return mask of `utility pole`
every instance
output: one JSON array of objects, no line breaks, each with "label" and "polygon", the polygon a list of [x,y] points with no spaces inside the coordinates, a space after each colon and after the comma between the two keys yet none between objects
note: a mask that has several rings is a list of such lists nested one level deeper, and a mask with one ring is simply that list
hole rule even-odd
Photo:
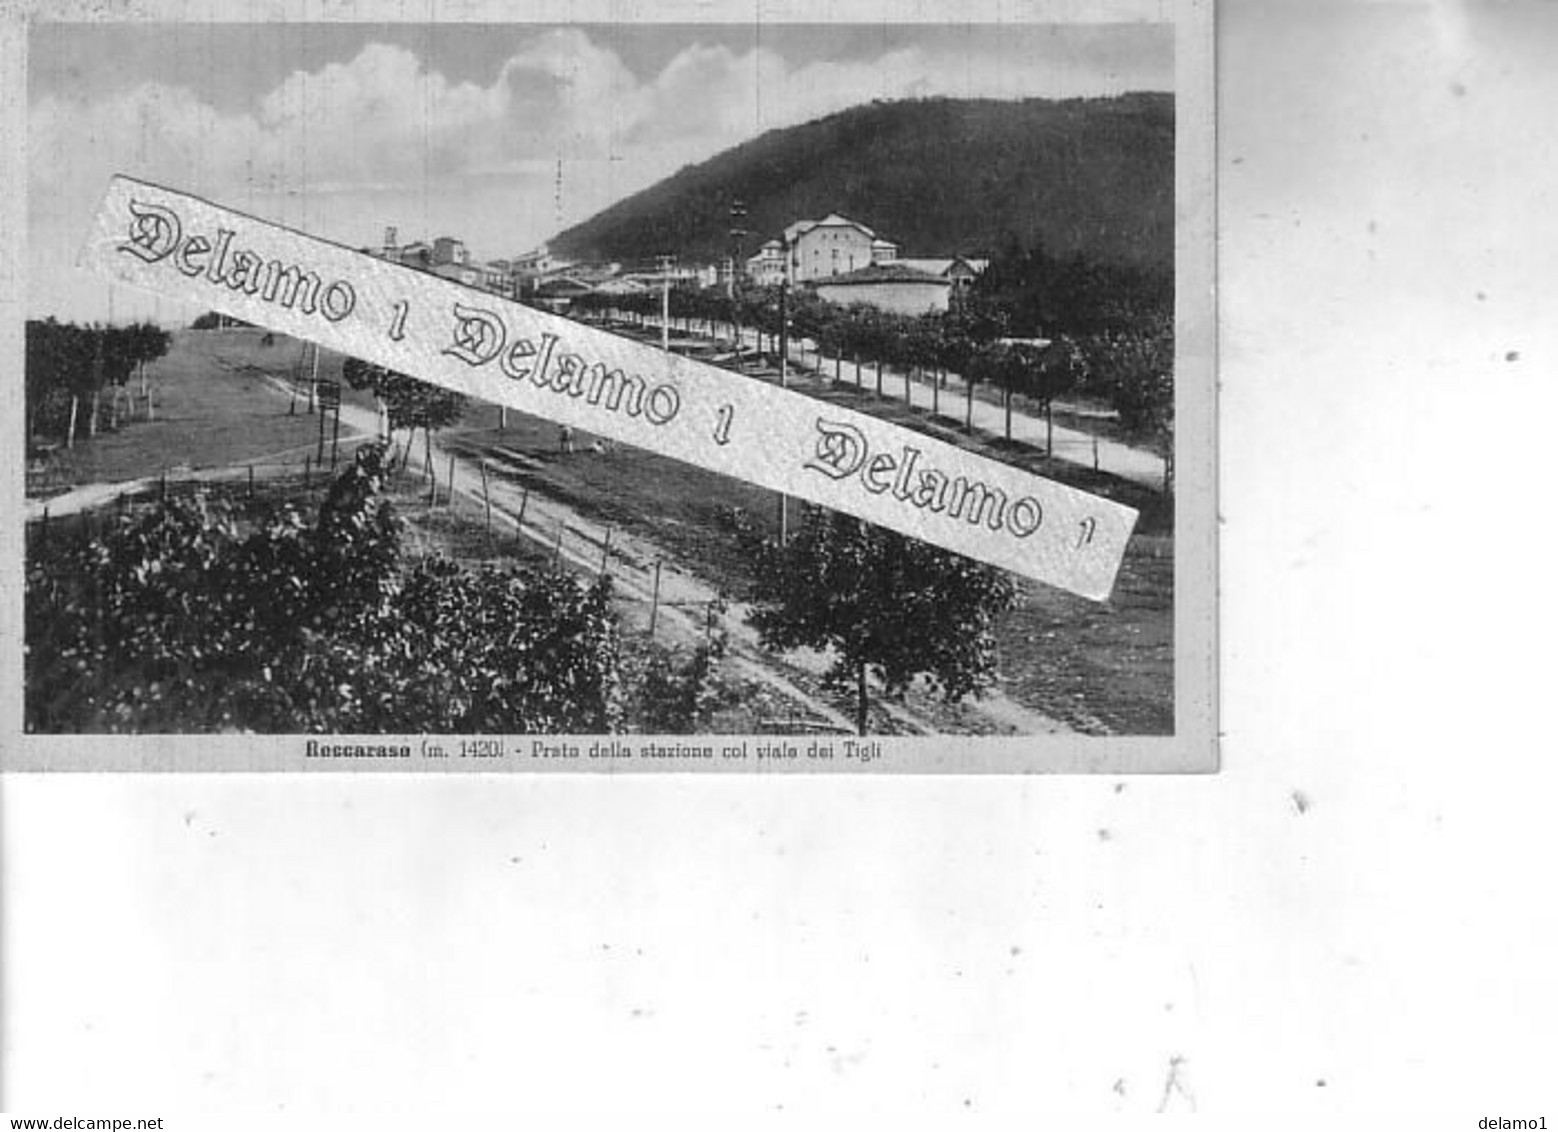
[{"label": "utility pole", "polygon": [[[788,236],[783,234],[781,238],[784,257],[784,271],[780,283],[780,301],[779,314],[780,328],[779,343],[780,365],[780,389],[787,389],[789,329],[788,314],[788,299],[790,284],[790,253]],[[788,495],[779,493],[779,546],[786,546],[788,539]]]},{"label": "utility pole", "polygon": [[747,216],[747,208],[743,201],[737,199],[732,201],[730,208],[730,235],[732,248],[731,265],[728,293],[732,303],[732,318],[735,335],[735,344],[737,359],[739,363],[742,346],[742,337],[738,299],[738,281],[741,268],[742,241],[747,233],[743,225]]},{"label": "utility pole", "polygon": [[662,352],[669,353],[669,339],[670,327],[669,304],[670,272],[676,257],[670,254],[661,254],[658,258],[662,284],[662,297],[661,312],[662,318],[661,331]]}]

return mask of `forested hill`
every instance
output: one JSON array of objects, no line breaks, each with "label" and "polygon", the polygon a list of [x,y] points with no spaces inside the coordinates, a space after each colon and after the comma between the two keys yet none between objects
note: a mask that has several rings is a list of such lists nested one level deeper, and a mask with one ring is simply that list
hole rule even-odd
[{"label": "forested hill", "polygon": [[1099,261],[1153,268],[1171,268],[1173,254],[1174,96],[1140,93],[1113,98],[1011,101],[942,99],[872,103],[798,126],[770,132],[666,179],[556,236],[552,249],[572,258],[638,261],[669,251],[691,260],[713,260],[729,253],[730,201],[743,200],[749,211],[743,250],[748,255],[794,220],[840,212],[898,243],[903,256],[996,254],[1015,238],[1027,247],[1040,239],[1053,256],[1080,252]]}]

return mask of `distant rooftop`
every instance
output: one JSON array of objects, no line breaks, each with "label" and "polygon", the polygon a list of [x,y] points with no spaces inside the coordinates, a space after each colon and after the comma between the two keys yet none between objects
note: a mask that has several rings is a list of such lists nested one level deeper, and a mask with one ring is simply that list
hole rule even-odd
[{"label": "distant rooftop", "polygon": [[976,274],[981,273],[988,267],[989,259],[960,256],[951,257],[901,257],[895,262],[936,275],[946,274],[955,264],[964,263]]},{"label": "distant rooftop", "polygon": [[869,265],[841,275],[820,277],[812,281],[816,286],[873,284],[894,282],[929,283],[940,285],[950,285],[946,277],[903,265],[900,261]]},{"label": "distant rooftop", "polygon": [[833,212],[821,220],[798,220],[789,225],[785,230],[786,237],[792,241],[815,228],[822,227],[853,227],[874,238],[876,234],[870,227]]}]

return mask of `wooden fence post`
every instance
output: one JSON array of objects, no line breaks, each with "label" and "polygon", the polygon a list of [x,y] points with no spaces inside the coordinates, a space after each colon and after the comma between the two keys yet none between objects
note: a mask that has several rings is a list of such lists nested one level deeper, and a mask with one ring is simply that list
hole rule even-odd
[{"label": "wooden fence post", "polygon": [[446,508],[452,508],[454,489],[455,465],[455,455],[452,451],[449,456],[447,473],[446,494]]},{"label": "wooden fence post", "polygon": [[315,413],[318,397],[318,379],[320,358],[318,344],[314,342],[312,353],[311,375],[310,379],[308,409],[309,413]]},{"label": "wooden fence post", "polygon": [[652,641],[655,636],[660,595],[661,569],[661,561],[657,559],[655,563],[651,616],[649,628],[649,634]]},{"label": "wooden fence post", "polygon": [[607,571],[613,528],[608,525],[603,544],[603,548],[600,568],[598,574],[605,574]]},{"label": "wooden fence post", "polygon": [[481,476],[483,501],[485,512],[486,532],[490,544],[492,536],[492,515],[486,457],[482,457],[479,464]]},{"label": "wooden fence post", "polygon": [[316,462],[322,466],[324,457],[325,427],[325,421],[326,413],[322,406],[318,414],[318,433],[316,449]]}]

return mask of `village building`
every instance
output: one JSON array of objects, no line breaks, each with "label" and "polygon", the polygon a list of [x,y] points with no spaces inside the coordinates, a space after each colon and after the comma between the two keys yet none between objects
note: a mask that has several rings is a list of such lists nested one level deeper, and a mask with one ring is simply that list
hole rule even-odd
[{"label": "village building", "polygon": [[460,263],[436,264],[429,269],[433,274],[459,282],[465,285],[479,288],[501,294],[511,294],[512,290],[509,274],[495,265],[471,261]]},{"label": "village building", "polygon": [[659,264],[642,263],[634,267],[623,270],[620,277],[658,290],[667,279],[673,288],[692,288],[701,285],[704,269],[692,264],[673,263],[663,269]]},{"label": "village building", "polygon": [[465,285],[507,295],[514,293],[507,263],[484,263],[473,259],[462,240],[451,236],[441,236],[431,242],[417,241],[402,245],[397,242],[397,228],[391,226],[386,228],[381,247],[361,249],[367,254],[456,281]]},{"label": "village building", "polygon": [[555,275],[537,282],[528,296],[538,305],[558,313],[567,312],[575,299],[595,292],[597,286],[594,282],[571,275]]},{"label": "village building", "polygon": [[432,260],[435,265],[466,264],[469,260],[469,254],[463,242],[455,237],[441,236],[434,239]]},{"label": "village building", "polygon": [[566,265],[554,255],[545,243],[537,248],[515,257],[510,262],[511,269],[515,274],[533,276],[546,275]]},{"label": "village building", "polygon": [[638,279],[625,276],[608,278],[594,286],[594,291],[599,294],[616,296],[633,295],[648,293],[651,289],[649,284]]},{"label": "village building", "polygon": [[433,248],[431,244],[421,241],[416,241],[400,247],[386,246],[382,253],[384,258],[394,260],[408,266],[426,269],[433,265]]},{"label": "village building", "polygon": [[755,256],[748,258],[746,268],[747,274],[753,283],[759,286],[777,286],[786,279],[786,265],[783,244],[778,239],[766,241]]},{"label": "village building", "polygon": [[989,259],[956,256],[936,258],[920,258],[902,257],[895,262],[932,275],[944,277],[951,281],[954,297],[967,291],[988,266]]},{"label": "village building", "polygon": [[803,283],[813,280],[844,275],[862,268],[896,259],[898,247],[895,243],[877,235],[871,228],[833,212],[823,219],[797,221],[786,228],[783,244],[790,246],[789,276],[791,283]]},{"label": "village building", "polygon": [[[858,296],[850,301],[866,302],[877,296],[890,306],[920,306],[921,300],[934,309],[947,308],[940,295],[945,288],[951,301],[956,301],[988,265],[988,260],[961,256],[925,258],[901,256],[899,245],[860,223],[833,212],[821,220],[799,220],[786,227],[783,238],[769,240],[744,264],[747,277],[755,284],[766,287],[787,281],[793,284],[816,284],[848,276],[852,277],[836,295]],[[947,288],[931,287],[915,276],[872,275],[856,276],[864,268],[900,265],[916,273],[946,280]],[[889,281],[901,283],[902,287],[886,288]]]}]

